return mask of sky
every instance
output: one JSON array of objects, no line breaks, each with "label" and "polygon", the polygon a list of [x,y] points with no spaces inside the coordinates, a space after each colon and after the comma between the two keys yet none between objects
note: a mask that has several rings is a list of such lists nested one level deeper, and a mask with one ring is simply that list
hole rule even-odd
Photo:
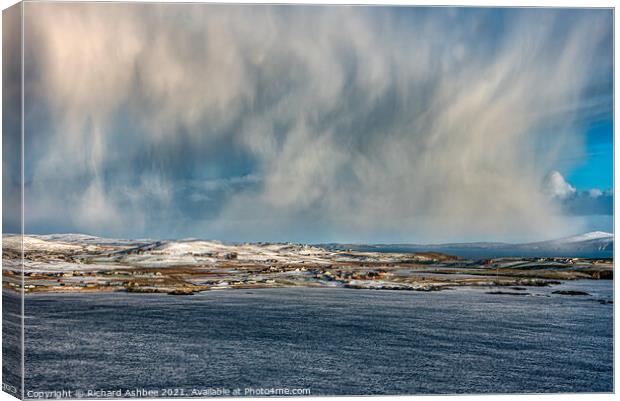
[{"label": "sky", "polygon": [[196,237],[229,241],[292,241],[296,242],[419,243],[487,240],[520,242],[562,237],[594,230],[613,230],[612,10],[564,9],[276,6],[172,4],[82,4],[26,3],[25,8],[25,231],[33,233],[75,232],[118,237],[182,238]]}]

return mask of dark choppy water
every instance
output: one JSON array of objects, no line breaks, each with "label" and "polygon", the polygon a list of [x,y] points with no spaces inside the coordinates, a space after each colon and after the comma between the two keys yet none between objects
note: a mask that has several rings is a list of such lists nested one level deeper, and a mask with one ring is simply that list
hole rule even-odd
[{"label": "dark choppy water", "polygon": [[15,295],[10,291],[3,291],[2,302],[2,363],[2,376],[3,390],[15,396],[21,396],[22,370],[22,307],[21,298]]},{"label": "dark choppy water", "polygon": [[[489,289],[462,289],[433,293],[335,289],[275,289],[208,292],[188,297],[122,293],[106,294],[38,295],[26,297],[26,390],[164,388],[251,387],[311,388],[312,394],[398,394],[548,392],[612,392],[613,339],[613,306],[600,304],[595,299],[612,299],[612,281],[582,281],[528,291],[540,296],[513,296],[484,294]],[[582,289],[594,295],[578,297],[550,294],[557,289]]]}]

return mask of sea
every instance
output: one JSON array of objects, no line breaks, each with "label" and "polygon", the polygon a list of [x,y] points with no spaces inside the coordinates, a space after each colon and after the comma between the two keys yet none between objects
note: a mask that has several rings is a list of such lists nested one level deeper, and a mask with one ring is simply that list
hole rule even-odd
[{"label": "sea", "polygon": [[[436,292],[397,291],[332,288],[292,288],[208,291],[191,296],[118,293],[66,294],[30,294],[25,301],[25,383],[27,399],[51,391],[71,391],[71,397],[90,398],[147,394],[132,390],[150,391],[149,396],[185,397],[211,395],[356,395],[613,392],[613,303],[613,281],[579,280],[552,286],[503,291],[525,295],[492,294],[497,288],[461,288]],[[552,293],[559,290],[584,291],[591,295],[564,295]]]}]

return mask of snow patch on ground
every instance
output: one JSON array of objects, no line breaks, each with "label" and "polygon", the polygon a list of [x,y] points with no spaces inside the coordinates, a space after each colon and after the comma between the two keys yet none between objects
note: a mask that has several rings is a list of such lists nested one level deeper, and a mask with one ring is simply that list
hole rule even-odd
[{"label": "snow patch on ground", "polygon": [[21,250],[22,244],[22,238],[23,240],[23,245],[25,250],[40,251],[78,251],[82,249],[82,246],[78,245],[54,241],[48,241],[31,236],[9,235],[5,235],[3,238],[3,249]]}]

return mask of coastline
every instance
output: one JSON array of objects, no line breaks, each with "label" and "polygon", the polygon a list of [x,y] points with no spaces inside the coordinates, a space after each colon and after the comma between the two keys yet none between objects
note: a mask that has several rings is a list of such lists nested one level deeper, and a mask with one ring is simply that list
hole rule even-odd
[{"label": "coastline", "polygon": [[[336,250],[307,245],[286,243],[226,244],[215,241],[186,240],[174,241],[128,241],[78,237],[44,238],[33,236],[24,237],[23,265],[21,257],[21,241],[19,237],[5,235],[3,251],[3,288],[25,293],[80,293],[105,292],[160,293],[175,295],[189,295],[204,291],[241,289],[309,287],[415,291],[439,291],[457,287],[480,286],[500,290],[513,287],[537,287],[554,285],[566,280],[587,279],[613,279],[613,260],[601,258],[531,257],[503,257],[471,260],[437,252],[372,252],[353,250]],[[24,286],[22,290],[22,265]]]}]

